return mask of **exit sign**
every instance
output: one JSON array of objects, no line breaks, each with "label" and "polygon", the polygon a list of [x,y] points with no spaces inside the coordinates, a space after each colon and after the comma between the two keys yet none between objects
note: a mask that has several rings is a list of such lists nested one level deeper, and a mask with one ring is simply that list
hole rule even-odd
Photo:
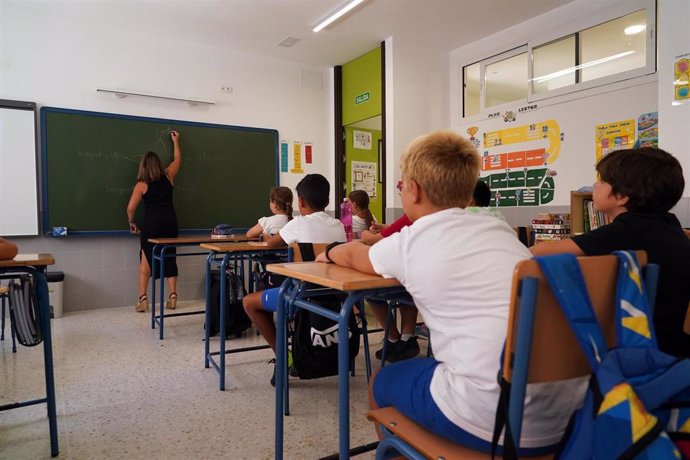
[{"label": "exit sign", "polygon": [[365,92],[365,93],[359,95],[355,97],[355,104],[357,105],[365,102],[369,100],[370,98],[370,94],[369,92]]}]

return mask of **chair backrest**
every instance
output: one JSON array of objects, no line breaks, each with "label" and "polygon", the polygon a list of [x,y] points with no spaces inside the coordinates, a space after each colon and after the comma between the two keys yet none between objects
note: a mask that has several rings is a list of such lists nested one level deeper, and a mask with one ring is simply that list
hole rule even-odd
[{"label": "chair backrest", "polygon": [[[528,383],[549,382],[590,375],[591,369],[582,352],[580,346],[536,261],[532,259],[519,262],[514,271],[511,295],[511,303],[504,361],[504,376],[507,381],[512,381],[513,364],[515,350],[520,307],[521,282],[528,277],[538,279],[535,315],[529,368],[527,378]],[[610,347],[615,343],[616,334],[614,305],[618,272],[618,258],[614,255],[579,257],[578,259],[599,325]],[[647,257],[645,251],[636,251],[641,269],[647,265]]]},{"label": "chair backrest", "polygon": [[313,261],[316,256],[325,251],[328,244],[324,243],[290,243],[288,251],[288,261],[291,262]]}]

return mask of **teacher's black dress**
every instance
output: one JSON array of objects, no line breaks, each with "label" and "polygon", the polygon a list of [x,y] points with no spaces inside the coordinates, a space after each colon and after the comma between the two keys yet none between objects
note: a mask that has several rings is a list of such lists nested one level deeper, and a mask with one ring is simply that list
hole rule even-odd
[{"label": "teacher's black dress", "polygon": [[[144,222],[140,229],[141,248],[145,255],[150,267],[152,267],[152,253],[154,244],[149,242],[149,238],[174,238],[178,236],[178,223],[173,204],[173,186],[166,175],[157,181],[148,183],[148,189],[143,196],[144,206]],[[178,269],[175,257],[165,257],[165,277],[178,277]],[[174,254],[174,251],[166,251],[166,254]]]}]

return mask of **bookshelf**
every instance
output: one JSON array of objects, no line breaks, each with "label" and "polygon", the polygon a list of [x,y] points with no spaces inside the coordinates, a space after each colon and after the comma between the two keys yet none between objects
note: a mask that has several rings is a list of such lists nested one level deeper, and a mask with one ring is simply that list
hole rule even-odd
[{"label": "bookshelf", "polygon": [[585,216],[583,204],[585,200],[592,200],[592,192],[571,191],[570,202],[571,224],[571,235],[583,234],[585,230]]}]

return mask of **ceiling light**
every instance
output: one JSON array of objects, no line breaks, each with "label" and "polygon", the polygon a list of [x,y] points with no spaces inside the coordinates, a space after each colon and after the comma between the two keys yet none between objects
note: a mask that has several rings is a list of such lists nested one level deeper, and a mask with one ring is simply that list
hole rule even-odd
[{"label": "ceiling light", "polygon": [[348,12],[360,4],[364,2],[364,0],[351,0],[337,9],[336,11],[321,21],[313,28],[313,32],[318,32],[347,13]]},{"label": "ceiling light", "polygon": [[637,24],[626,27],[623,32],[627,35],[633,35],[641,32],[645,30],[647,25],[643,24]]}]

